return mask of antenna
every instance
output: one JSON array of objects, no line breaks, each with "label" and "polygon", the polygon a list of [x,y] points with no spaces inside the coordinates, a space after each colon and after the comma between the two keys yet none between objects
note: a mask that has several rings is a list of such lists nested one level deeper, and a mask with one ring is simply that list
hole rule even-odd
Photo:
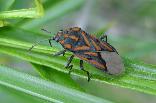
[{"label": "antenna", "polygon": [[51,34],[51,32],[43,28],[41,28],[41,30],[46,32],[50,34]]},{"label": "antenna", "polygon": [[[51,40],[54,40],[50,38],[50,39],[47,39],[41,40],[33,44],[31,48],[29,48],[29,51],[31,51],[35,46],[44,41],[48,40],[51,47],[52,47],[52,45]],[[47,30],[43,28],[41,28],[41,30],[51,34],[52,33]]]},{"label": "antenna", "polygon": [[32,47],[29,48],[28,51],[31,51],[35,46],[44,41],[49,40],[50,47],[51,45],[52,47],[51,40],[53,39],[49,38],[51,39],[47,39],[41,40],[33,44]]}]

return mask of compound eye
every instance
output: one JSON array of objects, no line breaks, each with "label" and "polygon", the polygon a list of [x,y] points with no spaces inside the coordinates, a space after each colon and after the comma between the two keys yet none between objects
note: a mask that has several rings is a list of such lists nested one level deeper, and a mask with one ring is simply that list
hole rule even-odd
[{"label": "compound eye", "polygon": [[58,31],[58,34],[63,34],[63,30],[59,30],[61,31]]},{"label": "compound eye", "polygon": [[60,32],[59,30],[57,34],[62,34],[63,32],[63,30],[60,30]]},{"label": "compound eye", "polygon": [[63,32],[63,30],[61,30],[58,32]]}]

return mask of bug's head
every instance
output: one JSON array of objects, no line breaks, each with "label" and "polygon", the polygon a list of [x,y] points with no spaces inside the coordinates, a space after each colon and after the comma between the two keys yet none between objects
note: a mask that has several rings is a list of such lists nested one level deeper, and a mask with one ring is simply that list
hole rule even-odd
[{"label": "bug's head", "polygon": [[58,32],[57,33],[53,38],[52,36],[52,40],[55,40],[57,42],[61,39],[63,34],[63,30],[61,30]]},{"label": "bug's head", "polygon": [[71,32],[71,28],[69,28],[67,29],[58,31],[56,35],[53,37],[52,36],[52,40],[56,40],[54,41],[58,42],[63,39],[64,39],[64,35],[63,37],[64,34],[69,34]]},{"label": "bug's head", "polygon": [[64,34],[68,34],[66,35],[76,33],[80,31],[82,29],[78,27],[74,27],[72,28],[68,28],[64,30],[61,30],[58,32],[57,33],[53,38],[52,36],[52,40],[56,40],[54,41],[58,42],[63,39],[64,39]]}]

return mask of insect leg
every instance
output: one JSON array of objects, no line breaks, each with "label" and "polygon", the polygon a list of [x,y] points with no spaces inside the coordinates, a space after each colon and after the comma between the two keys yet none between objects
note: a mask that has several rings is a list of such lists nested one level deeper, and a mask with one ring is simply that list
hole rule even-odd
[{"label": "insect leg", "polygon": [[58,56],[62,54],[63,54],[64,57],[66,50],[62,50],[58,52],[53,55],[54,56]]},{"label": "insect leg", "polygon": [[[99,40],[100,39],[102,41],[108,42],[107,41],[107,35],[103,34],[105,35],[100,36]],[[105,39],[105,40],[104,41],[104,39]]]},{"label": "insect leg", "polygon": [[89,72],[88,71],[84,69],[83,64],[83,60],[80,60],[80,69],[85,72],[87,73],[88,79],[88,83],[90,80],[91,76]]},{"label": "insect leg", "polygon": [[74,57],[74,55],[71,55],[73,56],[69,57],[67,64],[66,63],[65,68],[70,68],[69,71],[69,75],[71,73],[73,65],[70,65],[70,64]]},{"label": "insect leg", "polygon": [[53,39],[49,39],[49,43],[52,48],[52,45],[51,40]]}]

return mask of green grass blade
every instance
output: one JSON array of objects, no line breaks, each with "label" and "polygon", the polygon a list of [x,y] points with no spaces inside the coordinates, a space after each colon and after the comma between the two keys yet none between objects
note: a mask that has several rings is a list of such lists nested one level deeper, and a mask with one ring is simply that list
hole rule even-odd
[{"label": "green grass blade", "polygon": [[[51,54],[56,52],[57,49],[46,46],[37,46],[31,51],[33,52],[28,52],[28,48],[30,48],[32,44],[33,40],[32,38],[36,38],[36,35],[31,32],[22,30],[18,30],[14,29],[14,32],[9,31],[9,28],[8,31],[3,32],[5,31],[0,32],[4,35],[0,35],[0,52],[8,54],[31,62],[49,67],[51,67],[51,69],[54,69],[65,73],[69,73],[68,72],[67,70],[63,68],[68,56],[71,54],[67,53],[66,57],[61,57],[63,56],[57,57],[52,57]],[[111,76],[104,73],[98,70],[92,66],[86,63],[85,64],[85,69],[87,69],[93,75],[92,80],[108,83],[113,85],[117,85],[122,87],[134,89],[138,91],[141,91],[147,93],[156,95],[156,66],[154,66],[147,64],[141,63],[134,60],[127,59],[123,59],[123,61],[125,65],[125,69],[126,69],[125,73],[119,76]],[[79,68],[79,60],[75,58],[73,62],[74,66],[74,70],[71,75],[74,75],[78,76],[82,78],[87,78],[86,74],[83,73]],[[37,34],[38,38],[43,38],[43,36]],[[22,36],[27,33],[27,36]]]},{"label": "green grass blade", "polygon": [[0,27],[7,26],[9,23],[8,22],[4,20],[0,20]]},{"label": "green grass blade", "polygon": [[49,21],[51,20],[51,21],[58,17],[60,17],[64,14],[70,11],[72,11],[76,8],[80,6],[84,1],[85,0],[75,0],[77,1],[73,0],[62,0],[61,2],[57,3],[58,4],[52,6],[52,7],[47,9],[46,11],[45,9],[45,14],[43,18],[31,20],[21,25],[23,28],[32,29],[39,26],[43,26],[45,24]]},{"label": "green grass blade", "polygon": [[16,1],[14,0],[6,0],[8,1],[4,0],[0,0],[0,11],[8,10],[13,3]]},{"label": "green grass blade", "polygon": [[30,8],[28,9],[17,10],[5,11],[0,13],[0,19],[4,19],[8,18],[6,19],[11,18],[30,18],[34,17],[34,13],[36,17],[36,9],[34,8]]},{"label": "green grass blade", "polygon": [[4,19],[15,18],[37,18],[43,16],[44,12],[42,5],[40,1],[41,0],[34,0],[35,2],[36,7],[32,8],[25,9],[15,10],[6,11],[0,12],[0,19]]},{"label": "green grass blade", "polygon": [[[24,33],[28,31],[22,32],[20,29],[18,30],[11,28],[5,27],[4,31],[7,29],[9,31],[6,33],[2,31],[2,30],[0,31],[4,33],[2,34],[4,35],[0,35],[1,41],[1,43],[11,46],[22,47],[26,48],[24,47],[30,48],[32,45],[32,43],[28,43],[28,42],[32,42],[31,40],[32,34],[36,39],[37,37],[37,35],[33,33],[29,32],[26,37],[20,36]],[[38,67],[36,68],[38,71],[42,76],[43,77],[47,79],[51,80],[58,83],[59,84],[63,84],[68,87],[71,88],[77,89],[83,91],[81,87],[70,78],[70,76],[65,74],[66,73],[59,72],[55,70],[52,70],[52,69],[45,66],[40,66],[36,64],[34,65]],[[48,53],[50,54],[52,49],[50,48],[48,48],[44,46],[43,49],[44,50],[38,50],[42,52]],[[14,32],[15,34],[12,35],[12,38],[11,35],[7,35],[13,32]],[[41,37],[40,39],[44,38],[45,36],[40,35]],[[27,43],[25,42],[20,41],[20,40],[27,41]],[[12,32],[9,32],[10,29]],[[45,68],[46,69],[41,69],[41,68]],[[8,39],[11,38],[13,39]],[[25,46],[23,45],[26,44]],[[26,51],[28,51],[27,49]]]},{"label": "green grass blade", "polygon": [[47,80],[49,80],[55,82],[55,83],[63,85],[69,88],[78,89],[76,90],[85,91],[69,76],[71,75],[68,75],[62,72],[60,72],[54,69],[52,69],[48,67],[41,65],[37,65],[39,64],[32,63],[32,64],[42,77],[46,79]]},{"label": "green grass blade", "polygon": [[[156,66],[154,66],[146,64],[141,63],[127,59],[124,59],[124,62],[126,71],[123,75],[119,76],[111,76],[106,74],[87,64],[85,64],[85,68],[93,75],[92,80],[96,80],[95,81],[108,83],[113,85],[117,85],[122,87],[134,89],[140,91],[151,94],[155,94],[156,96],[156,86],[155,88],[156,82]],[[26,50],[8,47],[0,45],[1,47],[0,52],[15,56],[28,61],[33,62],[38,64],[47,66],[66,73],[68,72],[66,69],[62,68],[64,65],[66,61],[67,60],[63,57],[60,57],[54,58],[47,54],[35,52],[30,52],[32,53],[27,52]],[[77,59],[75,59],[73,63],[74,65],[74,69],[75,69],[72,73],[72,75],[74,75],[78,76],[82,78],[86,78],[87,81],[87,76],[82,72],[79,69],[79,64]]]},{"label": "green grass blade", "polygon": [[0,85],[0,94],[1,96],[0,97],[1,103],[47,103],[47,101],[37,98],[35,98],[32,96],[16,90],[10,88],[2,85]]},{"label": "green grass blade", "polygon": [[41,79],[24,73],[18,72],[12,69],[6,68],[8,67],[0,66],[0,84],[5,86],[9,88],[15,89],[15,90],[23,92],[38,98],[48,101],[58,103],[69,103],[73,102],[78,103],[98,103],[96,102],[103,103],[110,103],[110,102],[94,96],[81,92],[71,89],[65,87],[54,83],[53,82],[49,82]]}]

